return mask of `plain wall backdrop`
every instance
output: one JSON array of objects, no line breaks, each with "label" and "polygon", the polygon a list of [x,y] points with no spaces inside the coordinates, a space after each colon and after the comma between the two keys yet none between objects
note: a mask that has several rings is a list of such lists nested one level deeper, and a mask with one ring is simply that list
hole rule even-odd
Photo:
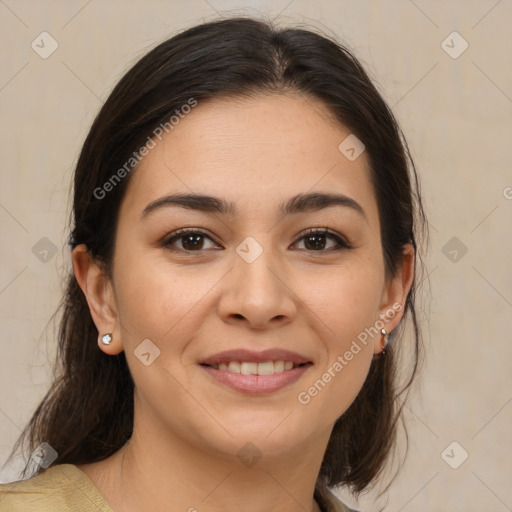
[{"label": "plain wall backdrop", "polygon": [[[314,0],[289,0],[69,1],[0,0],[2,59],[0,85],[1,132],[0,199],[0,314],[2,334],[0,366],[0,463],[4,462],[17,437],[48,388],[55,345],[54,328],[44,330],[61,297],[63,272],[71,264],[66,242],[71,177],[81,145],[96,113],[122,74],[154,45],[187,27],[222,16],[240,14],[275,17],[284,25],[303,23],[345,42],[363,62],[399,120],[409,142],[419,172],[431,228],[431,246],[426,260],[429,294],[421,314],[427,351],[422,381],[406,410],[411,444],[406,463],[386,495],[379,498],[374,491],[360,499],[361,509],[411,512],[434,511],[497,512],[512,510],[511,462],[512,386],[512,271],[512,150],[512,61],[511,0]],[[0,480],[12,479],[14,468],[5,467]]]}]

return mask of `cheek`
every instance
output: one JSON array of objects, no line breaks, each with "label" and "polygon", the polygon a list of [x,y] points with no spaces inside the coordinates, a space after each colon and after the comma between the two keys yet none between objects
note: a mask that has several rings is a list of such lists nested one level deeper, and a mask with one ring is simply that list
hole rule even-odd
[{"label": "cheek", "polygon": [[196,328],[195,325],[201,316],[209,291],[214,288],[219,279],[216,271],[199,271],[197,267],[173,265],[164,258],[152,258],[134,254],[125,255],[118,258],[116,269],[116,297],[119,319],[123,329],[123,344],[133,349],[138,343],[147,338],[154,341],[164,356],[169,353],[176,353],[181,351]]},{"label": "cheek", "polygon": [[[182,270],[165,261],[150,260],[133,254],[119,257],[116,263],[116,298],[119,321],[121,325],[123,347],[133,379],[139,392],[146,402],[151,402],[151,410],[158,411],[162,406],[161,400],[155,402],[155,396],[167,396],[169,401],[179,401],[183,394],[182,382],[187,369],[183,365],[183,355],[205,313],[203,303],[205,296],[218,280],[211,274],[194,272],[191,268]],[[149,357],[144,358],[143,354],[149,353]],[[182,413],[175,413],[180,418]]]},{"label": "cheek", "polygon": [[308,418],[321,417],[326,426],[333,423],[339,416],[345,412],[358,394],[366,379],[373,356],[375,339],[380,339],[380,335],[374,326],[377,320],[383,279],[376,264],[366,265],[359,262],[330,273],[322,279],[318,275],[314,281],[318,284],[315,293],[310,293],[307,303],[310,309],[315,312],[316,324],[315,330],[320,336],[324,349],[321,359],[297,398],[299,403],[306,408],[304,412]]},{"label": "cheek", "polygon": [[378,265],[356,261],[341,267],[328,270],[309,279],[301,293],[309,307],[315,312],[319,324],[323,324],[322,332],[327,334],[328,345],[331,350],[341,350],[362,332],[374,324],[378,317],[383,281],[383,277],[379,271]]}]

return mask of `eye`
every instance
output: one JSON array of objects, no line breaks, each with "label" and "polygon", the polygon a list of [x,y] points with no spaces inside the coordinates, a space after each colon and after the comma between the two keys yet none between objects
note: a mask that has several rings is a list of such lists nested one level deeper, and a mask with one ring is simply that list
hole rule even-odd
[{"label": "eye", "polygon": [[[171,250],[176,251],[199,252],[203,249],[219,248],[219,246],[204,232],[196,228],[185,228],[176,231],[167,236],[162,242],[163,246]],[[212,247],[205,247],[205,240],[209,240],[213,245]]]},{"label": "eye", "polygon": [[[170,250],[178,252],[200,252],[207,249],[220,249],[219,245],[213,241],[211,237],[201,230],[197,228],[184,228],[170,233],[162,242],[162,245]],[[330,231],[326,228],[311,228],[304,233],[302,233],[295,245],[303,241],[305,247],[298,249],[316,252],[327,252],[352,248],[352,246],[340,235]],[[210,247],[207,246],[209,241]]]},{"label": "eye", "polygon": [[[311,228],[301,235],[297,243],[304,240],[304,250],[316,252],[324,252],[348,249],[353,248],[342,236],[332,232],[326,228]],[[331,246],[329,247],[328,241],[331,240]],[[332,246],[332,241],[334,241],[334,246]]]}]

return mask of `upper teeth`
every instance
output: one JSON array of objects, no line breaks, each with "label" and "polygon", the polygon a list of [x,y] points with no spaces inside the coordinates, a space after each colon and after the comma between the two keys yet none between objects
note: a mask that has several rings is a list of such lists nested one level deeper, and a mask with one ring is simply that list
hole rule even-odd
[{"label": "upper teeth", "polygon": [[221,363],[217,365],[211,365],[215,368],[222,370],[227,370],[231,372],[249,375],[270,375],[292,369],[294,367],[294,363],[290,361],[284,361],[270,361],[258,363],[254,362],[242,362],[232,361],[228,363]]}]

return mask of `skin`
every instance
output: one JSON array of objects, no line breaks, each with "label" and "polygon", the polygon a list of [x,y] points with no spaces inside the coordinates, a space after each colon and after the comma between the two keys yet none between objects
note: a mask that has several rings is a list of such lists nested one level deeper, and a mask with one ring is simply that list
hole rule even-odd
[{"label": "skin", "polygon": [[[381,335],[375,336],[306,406],[296,399],[324,374],[362,332],[398,303],[403,307],[413,279],[413,248],[405,246],[402,266],[392,280],[386,275],[381,245],[378,209],[365,154],[350,162],[337,148],[351,131],[333,120],[319,101],[292,93],[201,102],[146,156],[132,176],[120,209],[111,278],[89,257],[83,245],[73,251],[74,273],[89,303],[91,314],[100,334],[113,333],[113,342],[106,347],[98,341],[99,349],[112,356],[124,350],[135,384],[134,435],[124,448],[104,461],[78,466],[86,473],[116,512],[180,510],[217,511],[318,511],[312,494],[322,459],[335,420],[346,410],[361,389],[373,357],[381,351]],[[314,363],[297,382],[275,392],[259,396],[243,394],[217,383],[198,365],[203,357],[233,348],[261,349],[282,348],[300,353]],[[175,207],[161,208],[142,218],[144,208],[156,199],[175,192],[207,194],[234,202],[239,213],[232,217]],[[347,195],[361,205],[364,216],[349,207],[337,206],[281,217],[276,210],[279,204],[297,193],[332,192]],[[182,227],[201,228],[208,233],[198,251],[185,252],[183,238],[173,241],[175,252],[161,243],[165,236]],[[351,241],[353,249],[337,248],[336,240],[324,236],[325,249],[307,243],[302,232],[312,227],[327,228]],[[253,263],[247,263],[235,250],[248,235],[254,238],[264,250]],[[144,339],[149,339],[160,349],[160,356],[146,367],[133,352]],[[252,468],[241,463],[236,453],[250,441],[263,456]],[[390,333],[400,322],[403,310],[384,323]]]}]

